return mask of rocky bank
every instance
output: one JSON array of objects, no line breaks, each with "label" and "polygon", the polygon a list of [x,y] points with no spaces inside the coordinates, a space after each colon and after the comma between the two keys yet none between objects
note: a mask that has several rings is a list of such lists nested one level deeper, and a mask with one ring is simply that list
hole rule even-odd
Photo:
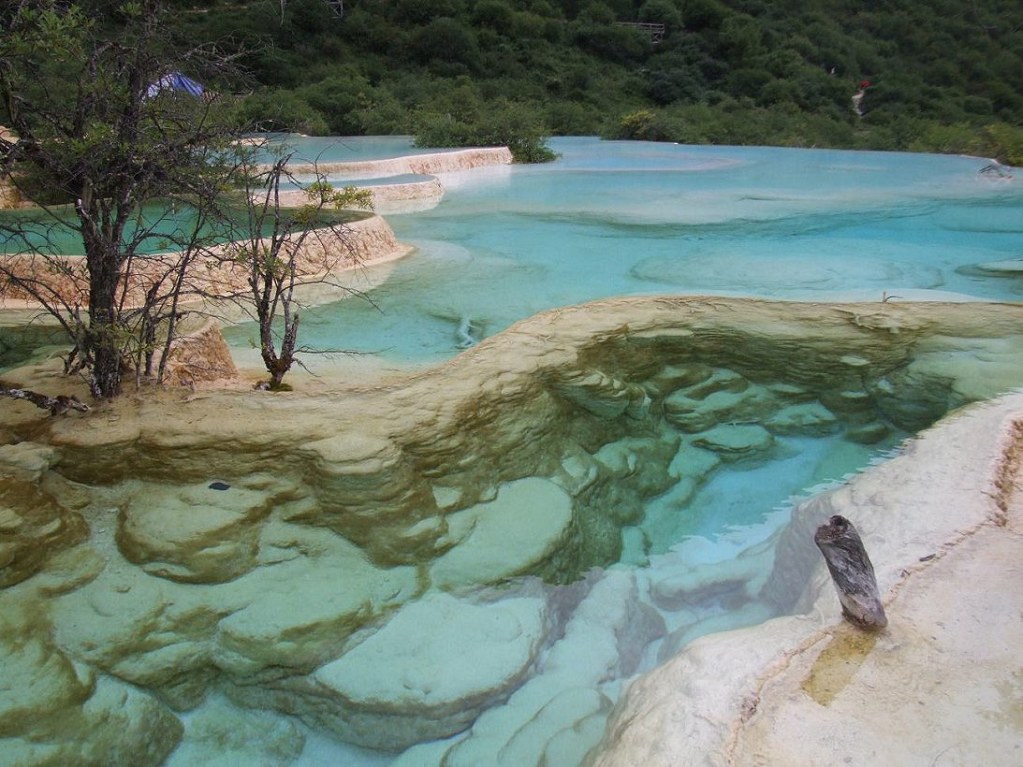
[{"label": "rocky bank", "polygon": [[[964,406],[1018,386],[1023,378],[1023,325],[1019,306],[987,303],[859,303],[828,305],[717,298],[639,297],[553,310],[521,322],[433,370],[357,387],[331,377],[305,393],[273,394],[242,389],[151,392],[55,420],[16,400],[0,402],[0,653],[5,671],[0,693],[0,749],[9,763],[181,764],[230,740],[226,732],[259,732],[238,752],[285,765],[302,749],[302,734],[285,718],[266,720],[266,711],[292,715],[316,731],[357,744],[403,753],[397,765],[578,764],[587,756],[599,765],[755,763],[765,745],[740,724],[773,715],[766,681],[777,669],[840,632],[837,602],[805,537],[820,515],[841,511],[864,533],[888,599],[909,571],[999,518],[1013,502],[1019,397],[964,411]],[[650,499],[672,496],[675,512],[722,465],[773,460],[785,435],[845,434],[845,444],[875,443],[889,433],[929,429],[899,457],[799,507],[776,545],[752,549],[726,568],[694,570],[680,557],[654,557],[652,543],[673,518],[644,511]],[[757,628],[686,643],[721,618],[713,608],[724,596],[748,624],[792,611]],[[32,389],[73,388],[44,364],[11,373]],[[665,665],[633,682],[616,708],[617,691],[653,652]],[[889,607],[894,643],[903,643],[898,596]]]}]

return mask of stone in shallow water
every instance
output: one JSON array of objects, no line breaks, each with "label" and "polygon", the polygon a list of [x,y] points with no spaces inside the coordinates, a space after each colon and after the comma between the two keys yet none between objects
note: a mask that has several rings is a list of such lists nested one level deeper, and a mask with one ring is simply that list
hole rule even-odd
[{"label": "stone in shallow water", "polygon": [[1023,259],[1008,259],[1008,260],[979,263],[974,266],[977,270],[1000,276],[1006,275],[1011,276],[1015,276],[1023,273]]},{"label": "stone in shallow water", "polygon": [[721,422],[736,420],[752,420],[766,413],[772,406],[772,398],[762,386],[751,386],[746,378],[730,370],[716,370],[712,376],[697,384],[674,392],[663,400],[664,414],[669,423],[685,432],[694,433],[708,429]]},{"label": "stone in shallow water", "polygon": [[[271,521],[264,532],[263,549],[295,553],[294,558],[263,567],[231,585],[244,592],[250,603],[221,620],[218,627],[213,662],[221,669],[241,678],[266,673],[279,674],[284,670],[306,674],[316,666],[338,656],[350,635],[382,612],[410,598],[417,586],[414,567],[376,568],[358,548],[328,530],[304,528]],[[302,599],[295,599],[296,584],[301,584]]]},{"label": "stone in shallow water", "polygon": [[[75,656],[124,679],[157,690],[162,700],[182,711],[200,703],[218,670],[249,684],[290,673],[304,673],[338,655],[350,634],[384,611],[408,599],[417,590],[414,568],[376,569],[356,547],[330,531],[271,522],[264,529],[263,546],[274,558],[249,574],[214,588],[177,583],[148,575],[116,558],[98,577],[93,567],[90,582],[50,603],[58,641]],[[47,576],[39,585],[52,590],[64,581]]]},{"label": "stone in shallow water", "polygon": [[204,485],[178,486],[145,484],[133,496],[119,518],[118,544],[127,559],[142,566],[149,573],[170,579],[188,582],[215,583],[234,579],[257,565],[259,523],[270,511],[273,498],[263,493],[237,487],[228,492],[219,492]]},{"label": "stone in shallow water", "polygon": [[[593,456],[602,469],[601,473],[606,481],[628,486],[629,492],[642,497],[662,492],[672,484],[673,477],[666,472],[682,441],[676,434],[669,434],[657,438],[629,437],[605,444]],[[618,518],[618,514],[612,514],[612,518]]]},{"label": "stone in shallow water", "polygon": [[[834,252],[828,253],[817,247],[812,256],[793,256],[778,251],[776,244],[766,239],[758,248],[744,248],[742,253],[735,252],[731,245],[702,247],[681,258],[676,255],[651,257],[638,262],[631,272],[635,278],[661,284],[680,285],[691,291],[703,289],[724,290],[763,295],[767,293],[778,294],[804,291],[845,290],[851,283],[877,285],[879,292],[884,286],[899,285],[909,288],[932,289],[940,288],[945,282],[940,268],[916,264],[906,259],[904,245],[899,250],[900,255],[877,252],[877,242],[863,245],[876,255],[870,257],[859,255],[854,260],[848,257],[848,249],[855,246],[844,240],[834,246]],[[922,256],[919,262],[927,263]]]},{"label": "stone in shallow water", "polygon": [[569,533],[572,520],[572,502],[568,494],[553,482],[539,478],[528,478],[502,485],[495,500],[447,516],[453,537],[461,537],[461,542],[446,554],[438,558],[430,569],[430,577],[436,586],[443,588],[461,585],[493,583],[530,570],[559,548]]},{"label": "stone in shallow water", "polygon": [[36,481],[51,467],[58,457],[57,452],[53,447],[31,442],[18,442],[20,443],[0,445],[0,469],[5,474],[24,481]]},{"label": "stone in shallow water", "polygon": [[833,433],[839,428],[838,420],[832,412],[818,402],[810,402],[784,406],[763,422],[766,428],[775,434],[788,435],[806,435],[821,436]]},{"label": "stone in shallow water", "polygon": [[687,561],[688,553],[684,550],[671,552],[659,558],[656,569],[651,569],[650,597],[661,610],[676,611],[713,602],[728,602],[734,607],[754,599],[762,587],[772,567],[774,554],[773,539],[745,549],[739,556],[710,563],[692,564]]},{"label": "stone in shallow water", "polygon": [[773,617],[776,613],[770,606],[760,602],[750,602],[738,608],[711,615],[688,625],[684,625],[665,637],[658,651],[657,663],[665,663],[683,650],[693,641],[703,636],[713,633],[729,631],[742,627],[759,624]]},{"label": "stone in shallow water", "polygon": [[331,528],[359,544],[383,564],[405,564],[431,552],[434,539],[430,537],[417,541],[407,538],[396,546],[393,536],[400,531],[405,531],[421,519],[436,513],[437,506],[430,486],[396,443],[386,438],[349,430],[328,438],[303,444],[297,453],[311,466],[307,481],[318,503],[306,513],[289,516],[292,521]]},{"label": "stone in shallow water", "polygon": [[737,460],[767,452],[775,442],[770,432],[757,424],[736,424],[719,426],[702,433],[694,439],[694,445],[713,451],[727,461]]},{"label": "stone in shallow water", "polygon": [[0,733],[3,737],[2,762],[10,765],[130,764],[144,767],[160,765],[181,737],[182,727],[179,721],[152,697],[118,680],[98,675],[87,666],[74,662],[49,639],[50,629],[39,617],[11,604],[5,604],[0,619],[0,664],[4,671],[0,686]]},{"label": "stone in shallow water", "polygon": [[52,601],[50,607],[56,641],[71,654],[121,679],[159,691],[164,701],[181,710],[195,706],[205,693],[212,671],[210,664],[210,645],[220,618],[244,605],[232,594],[200,590],[147,575],[122,563],[113,563],[89,583]]},{"label": "stone in shallow water", "polygon": [[87,525],[80,515],[64,508],[34,484],[0,477],[0,588],[21,582],[41,570],[50,555],[83,541],[88,535]]},{"label": "stone in shallow water", "polygon": [[[650,609],[639,601],[635,573],[624,569],[601,574],[571,616],[561,639],[551,648],[540,671],[512,695],[505,704],[487,711],[476,721],[466,739],[454,745],[441,763],[448,767],[464,767],[578,764],[593,740],[582,741],[582,732],[601,732],[612,703],[599,689],[603,683],[632,674],[644,648],[664,632],[664,624]],[[413,767],[415,754],[407,754],[398,766]],[[570,761],[557,761],[556,754],[562,758],[571,753]]]},{"label": "stone in shallow water", "polygon": [[822,393],[821,398],[824,405],[831,410],[847,417],[866,412],[875,413],[873,397],[867,392],[859,389],[850,389],[838,391]]},{"label": "stone in shallow water", "polygon": [[292,763],[304,749],[305,737],[296,724],[266,712],[241,711],[219,700],[204,707],[187,719],[184,738],[164,767],[231,767],[263,765],[287,765]]},{"label": "stone in shallow water", "polygon": [[847,428],[845,435],[846,439],[858,443],[868,445],[876,444],[888,437],[891,433],[891,429],[885,424],[878,421],[873,422]]},{"label": "stone in shallow water", "polygon": [[601,418],[614,418],[624,413],[641,418],[649,404],[649,397],[639,386],[625,382],[600,371],[588,371],[582,370],[560,376],[554,386],[556,391],[583,409]]},{"label": "stone in shallow water", "polygon": [[674,391],[699,384],[710,379],[715,369],[708,365],[700,363],[692,363],[690,364],[665,366],[646,383],[657,392],[664,395]]},{"label": "stone in shallow water", "polygon": [[662,494],[647,501],[644,506],[644,515],[640,525],[647,542],[647,553],[659,553],[692,531],[693,515],[688,507],[696,492],[704,485],[723,462],[721,457],[713,451],[696,447],[689,442],[683,442],[669,467],[669,476],[676,479],[675,484]]},{"label": "stone in shallow water", "polygon": [[347,741],[382,750],[401,750],[417,742],[446,737],[464,729],[484,710],[520,684],[533,665],[550,628],[544,600],[520,596],[488,604],[474,604],[443,593],[432,593],[398,611],[382,628],[334,662],[325,665],[306,679],[285,681],[270,690],[236,687],[231,694],[250,705],[274,705]]}]

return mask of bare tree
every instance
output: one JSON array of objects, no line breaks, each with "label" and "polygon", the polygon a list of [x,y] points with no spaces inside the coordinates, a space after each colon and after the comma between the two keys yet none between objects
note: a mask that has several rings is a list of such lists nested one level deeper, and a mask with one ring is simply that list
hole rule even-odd
[{"label": "bare tree", "polygon": [[[0,289],[36,300],[65,328],[73,345],[66,367],[87,372],[93,396],[106,399],[120,393],[125,370],[134,370],[137,379],[152,373],[155,348],[169,344],[177,320],[180,292],[189,263],[218,237],[220,197],[234,170],[222,152],[236,134],[220,116],[217,97],[175,88],[180,69],[226,64],[209,46],[177,54],[168,49],[170,36],[160,22],[160,6],[153,0],[125,3],[112,21],[108,4],[66,3],[55,0],[22,0],[0,17],[0,120],[14,129],[17,139],[0,137],[0,174],[8,176],[24,198],[41,204],[39,217],[7,226],[8,249],[22,245],[30,255],[0,260]],[[64,226],[76,232],[84,259],[63,259],[47,235]],[[175,210],[189,210],[189,216],[171,226]],[[154,257],[154,250],[181,255]]]},{"label": "bare tree", "polygon": [[359,257],[351,242],[351,230],[342,211],[352,208],[372,208],[372,198],[370,192],[349,187],[337,190],[320,175],[300,193],[305,198],[300,205],[285,205],[282,196],[282,183],[299,184],[286,169],[292,155],[285,150],[279,152],[271,164],[257,165],[248,157],[242,161],[246,217],[243,227],[234,231],[221,256],[244,274],[245,288],[231,295],[234,299],[242,299],[258,321],[261,357],[270,376],[268,387],[273,390],[281,388],[283,379],[301,353],[310,353],[316,350],[297,345],[300,316],[296,288],[303,283],[327,283],[347,293],[356,292],[339,282],[338,271],[358,265]]}]

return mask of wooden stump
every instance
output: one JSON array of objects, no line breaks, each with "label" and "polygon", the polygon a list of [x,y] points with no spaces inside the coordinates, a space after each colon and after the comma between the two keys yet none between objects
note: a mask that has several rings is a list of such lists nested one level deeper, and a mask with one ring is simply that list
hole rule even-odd
[{"label": "wooden stump", "polygon": [[853,624],[866,630],[878,630],[887,626],[887,619],[882,605],[872,564],[857,531],[850,521],[839,515],[835,515],[817,529],[813,539],[824,557],[841,602],[844,616]]}]

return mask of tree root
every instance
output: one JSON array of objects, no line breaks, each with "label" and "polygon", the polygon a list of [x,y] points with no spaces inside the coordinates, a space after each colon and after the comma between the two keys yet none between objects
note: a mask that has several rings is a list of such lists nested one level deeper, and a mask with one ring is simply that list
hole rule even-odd
[{"label": "tree root", "polygon": [[89,406],[74,396],[60,395],[53,397],[29,390],[20,388],[10,388],[0,383],[0,394],[28,401],[43,409],[49,410],[51,416],[63,415],[70,410],[85,412],[90,410]]}]

